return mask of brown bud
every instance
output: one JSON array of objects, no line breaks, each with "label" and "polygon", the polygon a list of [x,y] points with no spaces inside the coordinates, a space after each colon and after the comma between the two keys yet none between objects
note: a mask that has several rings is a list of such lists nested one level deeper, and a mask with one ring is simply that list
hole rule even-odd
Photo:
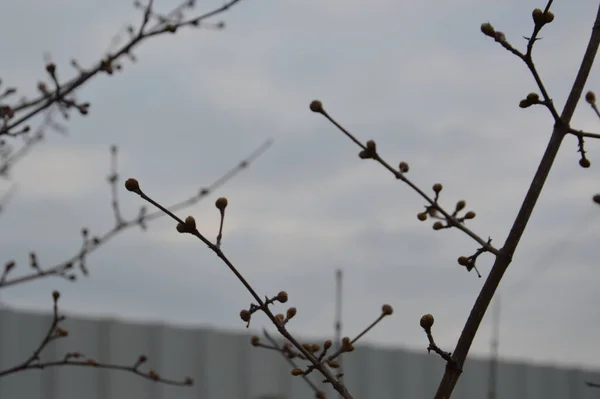
[{"label": "brown bud", "polygon": [[535,8],[532,12],[532,17],[535,25],[539,25],[544,23],[545,22],[544,13],[541,9],[537,8]]},{"label": "brown bud", "polygon": [[178,28],[174,25],[170,24],[166,26],[165,30],[171,33],[175,33],[177,29]]},{"label": "brown bud", "polygon": [[373,158],[373,152],[371,151],[365,150],[361,150],[359,153],[359,157],[362,159],[369,159]]},{"label": "brown bud", "polygon": [[590,104],[594,104],[596,101],[596,97],[594,92],[592,91],[588,91],[585,96],[585,100]]},{"label": "brown bud", "polygon": [[442,184],[438,183],[437,183],[435,184],[434,184],[432,188],[433,190],[436,194],[440,192],[443,188]]},{"label": "brown bud", "polygon": [[49,74],[53,75],[55,74],[56,66],[54,63],[49,63],[46,65],[46,69]]},{"label": "brown bud", "polygon": [[467,203],[463,200],[461,200],[457,202],[456,206],[456,210],[457,212],[465,208],[466,204]]},{"label": "brown bud", "polygon": [[189,230],[187,225],[183,223],[178,223],[176,227],[177,231],[180,233],[187,233]]},{"label": "brown bud", "polygon": [[458,261],[459,264],[463,266],[467,266],[469,262],[469,258],[464,256],[460,256],[457,261]]},{"label": "brown bud", "polygon": [[138,359],[138,363],[145,363],[147,360],[147,356],[145,355],[140,355]]},{"label": "brown bud", "polygon": [[287,302],[288,298],[288,296],[287,292],[283,291],[280,291],[277,296],[277,300],[282,303],[283,303]]},{"label": "brown bud", "polygon": [[150,370],[148,374],[151,379],[155,381],[157,381],[161,378],[160,377],[154,370]]},{"label": "brown bud", "polygon": [[321,101],[317,100],[313,100],[310,104],[310,109],[312,112],[319,113],[324,113],[324,109]]},{"label": "brown bud", "polygon": [[427,218],[427,212],[420,212],[422,213],[418,213],[417,216],[420,221],[425,221]]},{"label": "brown bud", "polygon": [[420,322],[421,327],[427,330],[431,328],[434,323],[434,317],[430,314],[426,314],[421,317]]},{"label": "brown bud", "polygon": [[330,340],[326,340],[324,343],[324,349],[327,350],[332,347],[332,341]]},{"label": "brown bud", "polygon": [[339,362],[335,360],[331,360],[327,361],[328,366],[332,368],[339,368],[340,366]]},{"label": "brown bud", "polygon": [[137,180],[133,178],[130,178],[125,181],[125,188],[129,191],[138,193],[140,192],[140,188],[139,184]]},{"label": "brown bud", "polygon": [[57,326],[54,331],[55,331],[56,334],[61,337],[65,337],[69,335],[68,330],[65,329],[59,326]]},{"label": "brown bud", "polygon": [[499,31],[496,31],[494,34],[494,39],[498,42],[505,42],[506,40],[506,36],[503,32]]},{"label": "brown bud", "polygon": [[526,98],[529,102],[534,103],[539,102],[539,95],[536,93],[532,93],[534,92],[530,93],[529,93]]},{"label": "brown bud", "polygon": [[319,351],[320,350],[320,346],[317,344],[312,344],[310,350],[311,353],[315,353]]},{"label": "brown bud", "polygon": [[477,214],[473,211],[469,211],[465,214],[464,218],[467,219],[474,219],[476,215]]},{"label": "brown bud", "polygon": [[488,22],[481,24],[481,32],[485,34],[487,36],[494,37],[495,30],[492,25]]},{"label": "brown bud", "polygon": [[385,315],[391,315],[393,313],[393,309],[391,305],[387,304],[384,304],[382,307],[382,313]]},{"label": "brown bud", "polygon": [[444,224],[440,221],[436,221],[433,225],[433,229],[436,230],[440,230],[444,228]]},{"label": "brown bud", "polygon": [[15,261],[10,261],[5,264],[5,269],[4,273],[6,274],[15,267],[16,264]]},{"label": "brown bud", "polygon": [[524,99],[520,101],[519,106],[521,108],[527,108],[534,104],[531,103],[531,102],[526,99]]},{"label": "brown bud", "polygon": [[217,199],[215,203],[216,208],[220,210],[222,212],[224,211],[228,204],[228,202],[227,198],[223,197],[221,197]]},{"label": "brown bud", "polygon": [[293,370],[292,368],[291,374],[294,376],[298,376],[303,375],[303,371],[299,368],[294,368]]},{"label": "brown bud", "polygon": [[251,315],[249,311],[245,309],[240,312],[240,318],[245,322],[249,322],[251,317]]},{"label": "brown bud", "polygon": [[579,165],[584,168],[589,168],[591,166],[591,162],[587,158],[583,158],[579,160]]},{"label": "brown bud", "polygon": [[350,338],[348,337],[343,337],[342,341],[342,345],[344,345],[345,346],[350,344]]},{"label": "brown bud", "polygon": [[399,166],[399,170],[403,173],[407,173],[409,170],[409,166],[406,162],[402,161],[404,162],[400,162]]},{"label": "brown bud", "polygon": [[275,317],[278,321],[283,322],[285,318],[283,314],[276,314]]},{"label": "brown bud", "polygon": [[187,226],[188,230],[192,231],[196,229],[196,224],[195,220],[193,216],[188,216],[185,220],[186,228]]},{"label": "brown bud", "polygon": [[595,203],[600,204],[600,194],[597,194],[592,197],[594,198],[592,198]]},{"label": "brown bud", "polygon": [[52,296],[54,301],[58,300],[60,296],[60,292],[55,290],[54,292],[53,290]]},{"label": "brown bud", "polygon": [[297,311],[298,310],[294,307],[292,307],[288,309],[286,313],[286,317],[288,320],[292,318],[296,315]]},{"label": "brown bud", "polygon": [[366,142],[366,148],[371,151],[375,151],[376,149],[376,145],[375,141],[371,140],[370,140]]},{"label": "brown bud", "polygon": [[551,11],[546,11],[548,12],[544,13],[544,19],[545,23],[551,23],[554,19],[555,16],[554,15]]},{"label": "brown bud", "polygon": [[257,336],[252,336],[251,340],[251,344],[254,346],[257,346],[260,342],[260,338]]}]

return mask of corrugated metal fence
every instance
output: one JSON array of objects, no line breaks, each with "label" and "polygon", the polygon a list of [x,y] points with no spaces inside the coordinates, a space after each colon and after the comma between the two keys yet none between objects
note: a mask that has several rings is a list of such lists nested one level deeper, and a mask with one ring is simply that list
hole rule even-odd
[{"label": "corrugated metal fence", "polygon": [[[177,328],[172,326],[126,323],[121,321],[68,318],[63,324],[69,331],[69,337],[52,343],[42,354],[42,360],[61,359],[66,352],[82,352],[100,362],[126,364],[133,364],[141,353],[149,357],[148,366],[169,378],[179,379],[189,375],[196,381],[193,387],[171,387],[149,381],[128,373],[99,369],[59,367],[23,372],[0,379],[0,399],[166,399],[179,398],[212,399],[259,399],[264,398],[307,399],[315,396],[302,378],[290,376],[290,367],[279,353],[250,346],[248,335],[236,334],[214,330]],[[432,398],[443,371],[443,361],[437,356],[397,349],[393,350],[359,347],[344,359],[346,383],[356,399]],[[537,366],[514,363],[499,363],[497,399],[579,399],[600,397],[600,389],[589,388],[583,383],[588,380],[600,381],[600,372]],[[50,315],[17,312],[9,309],[0,309],[0,370],[13,366],[27,358],[40,342],[52,319]],[[472,359],[468,363],[453,399],[486,399],[488,390],[488,362]],[[327,398],[337,398],[328,388]],[[320,381],[316,374],[312,380]]]}]

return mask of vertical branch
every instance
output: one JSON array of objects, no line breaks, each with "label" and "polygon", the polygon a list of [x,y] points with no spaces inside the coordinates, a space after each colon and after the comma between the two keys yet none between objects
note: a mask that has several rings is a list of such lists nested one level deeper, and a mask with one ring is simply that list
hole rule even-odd
[{"label": "vertical branch", "polygon": [[502,278],[510,263],[539,197],[564,137],[568,133],[570,122],[590,72],[600,41],[600,6],[599,6],[589,42],[576,78],[563,110],[560,121],[556,122],[547,147],[521,207],[503,247],[500,251],[472,309],[453,353],[455,362],[447,364],[446,369],[435,395],[435,399],[448,399],[451,395],[462,372],[462,368],[480,324]]}]

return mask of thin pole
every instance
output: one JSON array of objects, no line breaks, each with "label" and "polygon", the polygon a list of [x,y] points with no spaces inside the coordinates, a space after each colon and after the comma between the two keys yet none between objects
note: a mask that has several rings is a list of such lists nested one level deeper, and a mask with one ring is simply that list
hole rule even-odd
[{"label": "thin pole", "polygon": [[[342,333],[342,270],[337,268],[336,273],[336,297],[335,320],[334,324],[335,334],[335,338],[336,348],[338,351],[341,347]],[[343,373],[342,360],[342,355],[340,355],[338,359],[339,365],[339,373],[342,374]],[[341,394],[339,397],[342,398]]]},{"label": "thin pole", "polygon": [[500,295],[496,294],[494,301],[492,328],[492,336],[490,346],[491,351],[489,375],[488,399],[497,399],[497,382],[498,370],[499,344],[500,322]]}]

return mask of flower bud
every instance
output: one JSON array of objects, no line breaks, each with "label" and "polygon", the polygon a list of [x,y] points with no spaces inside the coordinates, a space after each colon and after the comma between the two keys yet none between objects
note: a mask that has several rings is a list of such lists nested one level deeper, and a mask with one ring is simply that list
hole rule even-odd
[{"label": "flower bud", "polygon": [[532,103],[535,103],[539,101],[539,95],[536,93],[529,93],[525,99]]},{"label": "flower bud", "polygon": [[393,309],[392,306],[388,304],[384,304],[382,307],[382,314],[387,315],[385,316],[390,315],[393,313]]},{"label": "flower bud", "polygon": [[54,63],[49,63],[46,65],[46,69],[49,74],[53,75],[55,74],[56,66]]},{"label": "flower bud", "polygon": [[458,261],[459,264],[463,266],[467,266],[469,262],[469,258],[464,256],[460,256],[457,261]]},{"label": "flower bud", "polygon": [[277,300],[282,303],[283,303],[287,302],[288,298],[288,296],[287,292],[283,291],[280,291],[277,296]]},{"label": "flower bud", "polygon": [[292,318],[296,315],[297,311],[298,310],[294,307],[292,307],[288,309],[286,313],[286,317],[288,320]]},{"label": "flower bud", "polygon": [[196,224],[195,220],[193,216],[188,216],[185,220],[186,228],[187,226],[188,230],[193,231],[196,229]]},{"label": "flower bud", "polygon": [[539,25],[544,23],[545,22],[544,13],[540,8],[535,8],[532,12],[532,17],[535,25]]},{"label": "flower bud", "polygon": [[310,104],[310,109],[312,112],[319,113],[324,113],[324,109],[321,101],[317,100],[313,100]]},{"label": "flower bud", "polygon": [[594,92],[592,91],[588,91],[585,96],[585,100],[590,104],[594,104],[596,101],[596,97]]},{"label": "flower bud", "polygon": [[527,108],[534,104],[531,103],[531,102],[526,99],[524,99],[519,102],[519,107],[525,109],[523,108]]},{"label": "flower bud", "polygon": [[217,209],[218,209],[222,212],[224,211],[228,204],[228,202],[227,198],[223,197],[220,197],[215,201],[215,205]]},{"label": "flower bud", "polygon": [[495,30],[492,25],[488,22],[481,24],[481,32],[485,34],[487,36],[494,37],[495,31]]},{"label": "flower bud", "polygon": [[427,218],[427,212],[420,212],[422,213],[418,213],[417,216],[420,221],[425,221]]},{"label": "flower bud", "polygon": [[249,322],[251,317],[251,315],[249,311],[245,309],[240,312],[240,318],[245,322]]},{"label": "flower bud", "polygon": [[133,178],[130,178],[125,181],[125,188],[129,191],[138,193],[140,192],[140,188],[139,184],[137,180]]},{"label": "flower bud", "polygon": [[468,211],[465,215],[464,218],[467,219],[474,219],[476,215],[476,213],[472,211]]},{"label": "flower bud", "polygon": [[257,346],[259,344],[260,340],[261,339],[257,336],[252,336],[251,340],[251,344],[254,346]]},{"label": "flower bud", "polygon": [[440,221],[436,221],[433,225],[433,229],[436,230],[440,230],[444,228],[444,224]]},{"label": "flower bud", "polygon": [[442,184],[438,183],[437,183],[435,184],[434,184],[432,188],[433,190],[436,194],[440,192],[443,188]]},{"label": "flower bud", "polygon": [[407,173],[409,170],[409,165],[405,162],[400,162],[399,166],[399,170],[403,173]]},{"label": "flower bud", "polygon": [[434,323],[434,317],[430,314],[426,314],[422,316],[420,320],[420,326],[426,330],[430,329]]},{"label": "flower bud", "polygon": [[579,160],[579,165],[584,168],[589,168],[591,166],[591,162],[587,158],[583,158]]}]

